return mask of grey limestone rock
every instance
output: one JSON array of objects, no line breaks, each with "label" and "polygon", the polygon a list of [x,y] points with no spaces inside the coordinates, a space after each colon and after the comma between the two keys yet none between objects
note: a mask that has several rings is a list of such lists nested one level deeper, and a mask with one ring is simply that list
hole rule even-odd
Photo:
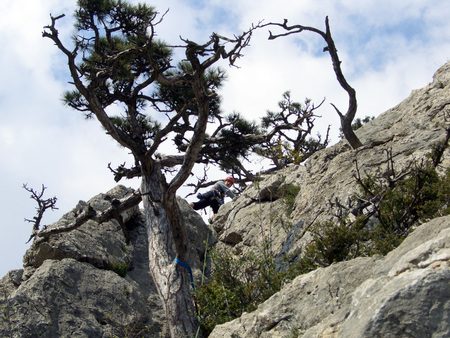
[{"label": "grey limestone rock", "polygon": [[450,271],[448,262],[450,258],[450,215],[432,220],[416,229],[400,246],[385,257],[360,258],[335,264],[298,277],[261,305],[253,313],[247,313],[235,320],[216,327],[209,337],[287,337],[297,335],[303,337],[444,337],[450,336]]},{"label": "grey limestone rock", "polygon": [[[434,220],[422,226],[394,252],[383,258],[362,258],[330,266],[299,277],[252,313],[216,328],[213,332],[212,337],[281,337],[294,336],[299,333],[306,337],[383,337],[387,336],[436,337],[448,336],[449,309],[448,230],[450,219],[446,217]],[[373,174],[387,170],[387,151],[392,153],[396,170],[401,170],[411,162],[425,160],[435,144],[445,139],[450,110],[450,61],[437,71],[431,83],[422,89],[416,90],[405,100],[356,131],[364,146],[353,151],[344,140],[311,156],[305,164],[284,169],[258,186],[251,185],[234,201],[220,210],[213,225],[219,236],[218,248],[238,255],[258,254],[264,239],[269,240],[278,263],[294,260],[311,238],[309,229],[313,222],[334,219],[329,203],[337,200],[344,203],[359,190],[355,179],[357,164],[361,174]],[[300,185],[291,215],[286,215],[286,205],[276,192],[281,183]],[[438,169],[444,172],[450,165],[450,152],[448,148]]]},{"label": "grey limestone rock", "polygon": [[[219,235],[219,247],[240,254],[257,253],[263,238],[270,239],[274,253],[281,261],[285,255],[295,257],[310,240],[309,228],[314,221],[327,221],[333,219],[333,212],[330,208],[330,203],[337,200],[345,204],[350,197],[360,191],[355,178],[358,166],[361,176],[387,171],[387,151],[392,153],[395,169],[399,171],[413,161],[420,161],[427,158],[436,142],[443,141],[446,136],[446,130],[449,126],[450,102],[450,61],[436,72],[432,82],[424,88],[413,91],[410,96],[398,105],[382,114],[356,131],[364,146],[356,150],[352,150],[345,140],[312,155],[304,164],[289,167],[267,177],[258,185],[251,185],[235,200],[220,209],[213,226]],[[300,189],[291,214],[286,213],[287,206],[279,194],[283,187],[291,184],[299,185]],[[450,149],[446,149],[440,169],[443,171],[450,166]],[[229,233],[233,233],[233,238],[243,238],[238,242],[227,243]]]},{"label": "grey limestone rock", "polygon": [[[0,318],[0,336],[35,337],[109,337],[136,336],[140,333],[147,337],[165,337],[164,317],[161,302],[149,271],[148,248],[144,217],[137,206],[126,211],[121,216],[129,237],[129,241],[117,219],[100,223],[89,221],[75,230],[52,235],[44,241],[35,241],[24,256],[24,269],[10,271],[1,281],[0,307],[5,315]],[[206,248],[214,244],[215,238],[209,228],[198,214],[190,208],[186,201],[178,199],[186,224],[189,246],[186,261],[191,266],[195,281],[199,283],[202,277],[202,271],[209,274],[210,262],[203,268]],[[76,208],[62,217],[59,221],[48,227],[59,227],[69,222],[84,208],[89,204],[96,210],[101,211],[108,209],[115,199],[120,199],[134,191],[121,185],[104,194],[99,194],[87,202],[80,201]]]}]

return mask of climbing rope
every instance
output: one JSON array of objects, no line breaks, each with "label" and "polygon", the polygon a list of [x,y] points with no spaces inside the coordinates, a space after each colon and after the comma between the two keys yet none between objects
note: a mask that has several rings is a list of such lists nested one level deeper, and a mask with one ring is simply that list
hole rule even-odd
[{"label": "climbing rope", "polygon": [[176,258],[175,257],[174,262],[175,262],[183,267],[187,269],[190,275],[192,288],[195,290],[194,280],[193,279],[193,275],[192,271],[190,267],[187,263],[180,260]]}]

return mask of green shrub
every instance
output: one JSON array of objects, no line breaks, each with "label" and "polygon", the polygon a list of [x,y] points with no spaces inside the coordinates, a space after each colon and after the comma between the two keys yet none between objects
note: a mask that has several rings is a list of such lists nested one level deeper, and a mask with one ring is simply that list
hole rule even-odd
[{"label": "green shrub", "polygon": [[125,277],[129,270],[129,265],[122,261],[116,260],[118,259],[114,259],[108,262],[108,270],[110,270],[118,274],[119,276],[124,277]]},{"label": "green shrub", "polygon": [[262,250],[267,253],[258,258],[254,255],[250,255],[245,257],[234,258],[229,251],[219,252],[212,248],[211,253],[214,269],[213,273],[208,283],[199,287],[196,296],[202,332],[204,336],[208,336],[217,324],[224,323],[239,317],[245,312],[250,312],[255,310],[258,305],[280,290],[282,282],[285,277],[286,273],[276,271],[276,267],[274,257],[269,254],[267,250]]},{"label": "green shrub", "polygon": [[373,242],[372,253],[386,254],[399,245],[418,224],[438,216],[449,214],[450,178],[450,169],[444,176],[440,177],[437,172],[435,167],[427,163],[418,165],[415,163],[406,175],[398,176],[402,178],[394,181],[395,183],[388,182],[384,184],[379,183],[371,177],[365,178],[364,183],[365,189],[362,198],[367,199],[378,195],[378,201],[375,207],[375,215],[379,223],[372,232],[370,238]]},{"label": "green shrub", "polygon": [[[313,233],[313,242],[307,246],[304,257],[308,260],[312,260],[316,262],[317,266],[327,266],[333,263],[341,261],[349,260],[361,255],[361,242],[366,241],[368,235],[366,231],[358,226],[359,222],[351,223],[346,220],[348,219],[344,219],[338,224],[331,222],[318,223],[312,231]],[[359,219],[362,223],[363,219]]]},{"label": "green shrub", "polygon": [[282,202],[286,208],[284,213],[280,213],[276,212],[271,213],[270,218],[271,222],[278,223],[281,227],[287,234],[291,229],[293,224],[291,219],[291,215],[295,205],[295,201],[297,196],[300,191],[300,186],[296,184],[292,183],[290,184],[282,184],[278,189],[277,194]]},{"label": "green shrub", "polygon": [[244,264],[243,260],[234,259],[229,252],[219,253],[213,248],[210,253],[214,266],[214,271],[208,283],[200,287],[196,295],[197,302],[199,310],[199,316],[201,319],[201,328],[204,336],[207,336],[217,324],[224,323],[240,316],[247,308],[249,304],[248,294],[245,283],[238,277],[243,269]]},{"label": "green shrub", "polygon": [[[361,195],[352,200],[371,201],[371,211],[365,214],[361,212],[357,218],[351,223],[347,217],[341,216],[337,222],[324,222],[313,225],[311,230],[313,238],[310,244],[306,246],[301,257],[291,268],[299,273],[303,273],[341,261],[352,259],[359,256],[368,256],[378,254],[384,255],[399,246],[408,235],[420,223],[436,217],[450,214],[450,169],[447,170],[445,175],[439,176],[434,166],[429,162],[419,164],[415,163],[405,171],[398,173],[391,172],[391,178],[384,175],[377,176],[373,175],[360,180],[362,190]],[[373,220],[369,227],[369,220]]]},{"label": "green shrub", "polygon": [[295,203],[296,198],[301,189],[300,186],[292,183],[292,184],[287,185],[283,186],[283,190],[281,194],[280,195],[283,201],[286,205],[287,206],[286,211],[286,216],[290,216],[293,210]]}]

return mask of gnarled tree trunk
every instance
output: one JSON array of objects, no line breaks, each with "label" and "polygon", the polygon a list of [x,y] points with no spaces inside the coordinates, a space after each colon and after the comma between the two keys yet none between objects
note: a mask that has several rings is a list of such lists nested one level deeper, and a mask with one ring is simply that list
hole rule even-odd
[{"label": "gnarled tree trunk", "polygon": [[[188,270],[174,261],[175,257],[183,262],[186,250],[185,233],[184,227],[180,226],[182,221],[175,196],[170,197],[165,195],[161,182],[162,174],[157,165],[150,173],[145,173],[142,177],[141,188],[144,207],[148,239],[149,264],[150,272],[159,292],[163,305],[171,337],[181,337],[194,336],[198,329],[199,324],[194,315],[195,310],[191,295],[191,289],[190,276]],[[173,235],[177,236],[176,241]]]}]

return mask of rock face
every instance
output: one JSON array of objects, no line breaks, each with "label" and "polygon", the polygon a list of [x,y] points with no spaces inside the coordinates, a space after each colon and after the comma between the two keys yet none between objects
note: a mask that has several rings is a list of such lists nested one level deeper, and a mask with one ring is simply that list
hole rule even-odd
[{"label": "rock face", "polygon": [[[3,292],[0,298],[0,306],[7,314],[0,319],[0,336],[40,337],[114,337],[133,336],[143,331],[152,336],[164,336],[164,320],[160,301],[149,271],[147,239],[141,212],[137,207],[125,211],[122,215],[123,224],[129,237],[129,241],[117,219],[99,224],[93,221],[88,221],[76,230],[50,236],[48,240],[41,242],[34,242],[24,256],[24,269],[11,271],[1,281]],[[214,238],[200,216],[191,210],[186,201],[180,199],[179,203],[186,220],[189,241],[193,244],[189,247],[187,263],[193,268],[195,281],[200,281],[206,247],[204,242],[209,238],[209,245],[214,245]],[[89,204],[97,211],[107,210],[114,199],[121,199],[134,191],[121,185],[104,194],[100,194],[87,202],[80,201],[76,208],[62,217],[59,221],[49,227],[57,227],[72,220],[80,211],[84,205]]]},{"label": "rock face", "polygon": [[[411,161],[425,159],[436,142],[445,140],[446,136],[445,128],[449,128],[450,100],[450,62],[440,68],[434,75],[433,82],[422,89],[413,91],[408,98],[356,131],[364,146],[353,151],[345,140],[312,155],[304,165],[291,166],[267,177],[260,184],[251,186],[247,189],[231,204],[222,207],[214,223],[214,228],[218,234],[220,248],[244,255],[258,251],[264,239],[270,239],[274,253],[281,259],[285,255],[294,260],[309,240],[308,229],[314,220],[320,221],[331,220],[333,212],[330,208],[330,202],[339,201],[345,205],[347,199],[359,191],[355,177],[358,167],[361,175],[384,172],[388,169],[387,152],[391,152],[396,170],[406,167]],[[286,201],[282,196],[287,187],[292,184],[300,187],[291,214],[286,214]],[[450,150],[446,149],[441,169],[450,167]]]},{"label": "rock face", "polygon": [[299,276],[251,313],[247,313],[235,320],[216,327],[209,337],[289,337],[293,336],[314,337],[448,337],[450,333],[450,271],[448,262],[450,258],[450,216],[434,219],[415,230],[400,246],[385,257],[367,257],[339,263]]},{"label": "rock face", "polygon": [[[422,89],[414,91],[407,99],[358,130],[357,134],[364,146],[354,151],[344,141],[314,154],[304,165],[288,167],[264,178],[256,185],[249,186],[235,201],[222,206],[210,229],[182,198],[178,201],[185,220],[190,243],[187,261],[197,282],[201,280],[204,267],[209,271],[209,262],[204,262],[206,246],[216,244],[217,250],[226,250],[236,255],[259,254],[263,242],[269,242],[280,266],[298,258],[311,237],[310,228],[314,220],[329,220],[334,216],[329,202],[345,201],[359,190],[354,177],[358,168],[360,173],[384,172],[387,168],[386,153],[392,153],[396,170],[407,166],[410,161],[423,159],[437,141],[445,139],[450,117],[450,61],[437,71],[431,84]],[[420,226],[396,249],[386,256],[360,258],[335,264],[295,278],[253,312],[215,328],[211,337],[404,337],[450,337],[450,271],[448,265],[450,254],[450,216],[433,219]],[[47,240],[33,243],[25,255],[23,269],[11,271],[1,279],[0,307],[2,311],[0,322],[0,336],[29,337],[107,337],[137,336],[145,331],[144,336],[166,337],[160,301],[148,269],[148,245],[141,211],[136,207],[123,212],[120,222],[114,219],[100,224],[91,220],[72,232],[51,235]],[[58,227],[71,221],[88,204],[98,211],[107,210],[113,201],[134,193],[131,189],[118,186],[112,190],[79,204],[52,226]],[[450,166],[450,153],[447,148],[440,169],[444,170]],[[300,191],[290,196],[291,187],[299,187]]]},{"label": "rock face", "polygon": [[[333,265],[298,277],[253,312],[231,322],[219,326],[212,332],[211,337],[286,337],[299,335],[306,337],[442,337],[450,335],[450,272],[448,268],[450,217],[443,217],[421,226],[397,249],[384,258],[361,258]],[[358,172],[371,174],[387,171],[387,153],[391,152],[395,171],[405,167],[412,161],[424,159],[436,143],[445,139],[449,125],[450,103],[450,61],[436,72],[432,83],[422,89],[413,91],[407,99],[356,131],[364,146],[354,151],[344,141],[316,153],[302,166],[292,166],[266,178],[259,185],[248,187],[240,197],[220,210],[214,225],[219,241],[217,247],[239,255],[258,254],[263,240],[268,240],[279,263],[296,259],[311,238],[309,228],[315,220],[332,220],[331,202],[339,201],[344,202],[359,190],[354,176]],[[290,213],[286,214],[287,203],[283,198],[283,192],[288,185],[299,185],[300,189]],[[440,170],[450,167],[450,152],[447,148]]]},{"label": "rock face", "polygon": [[[105,269],[112,265],[127,265],[131,264],[134,254],[134,247],[127,242],[118,220],[113,219],[100,225],[97,222],[91,221],[86,222],[82,227],[77,230],[51,236],[47,241],[40,243],[33,242],[30,249],[26,253],[23,259],[26,275],[30,275],[47,260],[51,259],[56,260],[61,260],[65,258],[71,258],[81,261],[87,262],[101,269]],[[96,211],[102,211],[107,209],[111,204],[111,200],[115,198],[120,199],[132,193],[132,189],[128,189],[122,186],[119,186],[105,194],[101,194],[90,200],[89,203]],[[59,221],[52,225],[54,227],[70,223],[82,210],[88,204],[81,200],[74,210],[64,215]],[[126,211],[121,215],[124,223],[130,222],[139,212],[138,206]]]}]

